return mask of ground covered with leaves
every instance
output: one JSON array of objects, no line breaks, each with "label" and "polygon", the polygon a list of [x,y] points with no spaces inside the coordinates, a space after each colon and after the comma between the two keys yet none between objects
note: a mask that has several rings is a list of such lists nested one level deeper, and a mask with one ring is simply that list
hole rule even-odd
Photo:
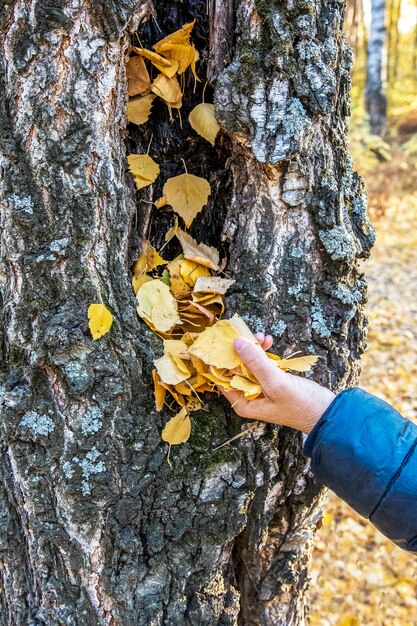
[{"label": "ground covered with leaves", "polygon": [[[391,161],[374,165],[364,172],[368,185],[370,212],[377,234],[377,239],[371,260],[367,261],[364,268],[368,278],[369,290],[368,316],[369,320],[368,347],[362,363],[361,386],[393,405],[406,417],[417,422],[417,173],[414,164],[400,151],[392,155]],[[417,622],[417,558],[398,548],[332,493],[329,493],[322,528],[318,531],[312,571],[312,626],[415,626]]]}]

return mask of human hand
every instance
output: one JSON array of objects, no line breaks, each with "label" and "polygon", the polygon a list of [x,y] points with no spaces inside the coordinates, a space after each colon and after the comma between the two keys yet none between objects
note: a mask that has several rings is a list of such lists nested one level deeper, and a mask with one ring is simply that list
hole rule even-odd
[{"label": "human hand", "polygon": [[314,426],[331,403],[335,397],[334,393],[312,381],[290,374],[279,369],[274,362],[265,355],[264,350],[270,348],[272,344],[272,337],[259,332],[256,337],[260,345],[256,345],[241,336],[235,340],[234,347],[245,365],[257,379],[262,387],[265,397],[250,401],[244,398],[243,393],[238,391],[222,391],[240,417],[269,422],[291,427],[309,434]]}]

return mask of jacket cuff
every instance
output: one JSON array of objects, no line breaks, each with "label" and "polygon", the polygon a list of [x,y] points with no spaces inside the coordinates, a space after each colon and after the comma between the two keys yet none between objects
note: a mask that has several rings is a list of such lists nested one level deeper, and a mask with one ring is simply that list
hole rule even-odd
[{"label": "jacket cuff", "polygon": [[[401,526],[398,522],[398,507],[405,507],[412,499],[411,488],[414,492],[414,504],[408,511],[416,509],[416,482],[407,490],[407,479],[402,473],[408,455],[408,463],[417,463],[417,454],[414,449],[417,437],[417,429],[415,425],[404,418],[388,404],[359,388],[353,388],[340,393],[328,408],[307,438],[303,450],[304,454],[311,457],[311,468],[316,478],[331,489],[364,517],[372,517],[372,522],[383,532],[393,538],[390,517],[397,515],[396,527]],[[389,515],[386,510],[394,507]],[[403,528],[400,533],[405,537]],[[407,500],[402,500],[405,493]]]}]

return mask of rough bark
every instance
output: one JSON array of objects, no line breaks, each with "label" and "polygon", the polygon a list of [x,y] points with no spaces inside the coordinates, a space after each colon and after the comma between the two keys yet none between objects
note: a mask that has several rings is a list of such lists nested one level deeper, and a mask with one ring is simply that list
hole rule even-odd
[{"label": "rough bark", "polygon": [[375,134],[379,135],[383,135],[386,121],[386,105],[385,81],[386,63],[385,42],[386,38],[385,15],[385,10],[386,0],[372,0],[371,21],[370,34],[367,49],[367,64],[365,98],[365,107],[368,114],[371,131]]},{"label": "rough bark", "polygon": [[[320,518],[320,492],[301,453],[302,435],[283,428],[261,425],[249,435],[217,451],[213,448],[240,431],[242,424],[224,401],[205,401],[204,411],[193,415],[193,437],[174,452],[174,470],[170,470],[159,434],[168,414],[155,413],[151,385],[152,359],[161,352],[160,343],[136,317],[129,269],[141,236],[148,235],[158,246],[170,221],[169,211],[154,211],[148,201],[159,196],[164,179],[182,171],[181,156],[190,172],[208,177],[214,193],[190,232],[220,248],[237,283],[228,301],[228,312],[239,311],[255,331],[266,327],[275,335],[277,352],[312,351],[322,355],[313,378],[338,390],[355,381],[366,325],[362,313],[366,287],[356,261],[367,254],[374,238],[366,214],[362,182],[352,170],[345,143],[350,57],[342,37],[343,3],[295,0],[284,5],[268,0],[210,3],[208,16],[204,1],[169,2],[57,0],[16,0],[1,8],[0,88],[2,161],[1,198],[2,323],[1,516],[1,624],[94,625],[127,626],[245,624],[301,626],[307,619],[308,566],[314,530]],[[129,34],[138,27],[142,43],[150,43],[197,16],[195,41],[202,57],[200,75],[210,74],[222,134],[214,148],[191,132],[185,117],[201,96],[201,87],[186,90],[182,127],[157,103],[150,124],[126,131],[126,90],[124,66]],[[144,151],[153,133],[151,153],[161,165],[161,175],[153,189],[136,192],[126,170],[126,151]],[[102,298],[115,317],[111,333],[93,343],[87,328],[87,305]]]}]

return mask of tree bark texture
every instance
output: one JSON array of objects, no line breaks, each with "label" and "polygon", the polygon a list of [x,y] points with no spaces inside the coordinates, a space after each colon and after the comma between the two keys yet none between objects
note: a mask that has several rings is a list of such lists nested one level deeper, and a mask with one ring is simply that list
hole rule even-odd
[{"label": "tree bark texture", "polygon": [[371,7],[371,21],[370,34],[367,47],[367,63],[365,97],[365,107],[368,114],[371,130],[374,134],[383,135],[386,121],[386,107],[387,107],[385,90],[386,52],[385,47],[386,39],[385,10],[386,0],[372,0]]},{"label": "tree bark texture", "polygon": [[[136,0],[88,2],[84,0],[12,0],[1,8],[0,102],[1,136],[1,231],[2,323],[0,543],[1,581],[0,624],[5,625],[159,626],[256,624],[298,626],[308,623],[308,568],[314,531],[320,519],[320,492],[301,453],[302,436],[288,429],[260,424],[252,433],[216,451],[216,447],[246,427],[223,400],[205,399],[204,410],[194,414],[190,442],[175,449],[170,470],[160,433],[169,414],[155,412],[151,381],[152,359],[161,354],[160,342],[137,317],[129,270],[144,235],[159,247],[172,220],[171,211],[153,209],[149,201],[160,196],[164,180],[183,171],[182,157],[190,173],[207,177],[213,190],[208,204],[193,224],[191,235],[219,248],[236,283],[228,301],[228,313],[238,311],[255,331],[266,327],[274,336],[279,355],[299,350],[321,354],[313,378],[337,390],[355,382],[365,334],[365,283],[357,263],[371,248],[374,234],[367,219],[362,182],[353,171],[345,143],[351,57],[342,36],[344,5],[338,0],[262,0],[155,2]],[[193,81],[187,85],[181,124],[158,102],[147,125],[127,129],[125,63],[130,36],[135,30],[146,47],[194,18],[202,82],[193,94]],[[187,114],[200,99],[207,72],[206,102],[213,96],[222,131],[214,148],[190,130]],[[145,152],[152,135],[151,154],[162,168],[155,186],[137,193],[127,171],[126,152]],[[101,298],[115,316],[111,332],[95,343],[88,332],[87,307]],[[172,242],[166,254],[179,252]]]}]

